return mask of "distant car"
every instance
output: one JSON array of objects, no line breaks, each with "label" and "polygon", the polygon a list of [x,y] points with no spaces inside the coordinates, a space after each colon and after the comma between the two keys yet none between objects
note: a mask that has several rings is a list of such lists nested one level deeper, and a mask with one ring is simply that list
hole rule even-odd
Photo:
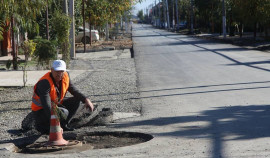
[{"label": "distant car", "polygon": [[[75,38],[75,42],[78,43],[82,42],[83,44],[85,40],[86,44],[90,43],[90,38],[90,34],[89,36],[90,30],[86,28],[85,29],[85,34],[86,38],[84,41],[84,31],[83,27],[80,27],[77,29],[78,33]],[[99,32],[96,30],[91,30],[91,38],[92,38],[91,40],[94,41],[99,41]]]}]

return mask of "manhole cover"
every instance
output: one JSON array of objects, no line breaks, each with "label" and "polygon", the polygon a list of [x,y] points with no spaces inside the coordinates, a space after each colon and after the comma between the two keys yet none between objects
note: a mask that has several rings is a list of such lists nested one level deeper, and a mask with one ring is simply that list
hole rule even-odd
[{"label": "manhole cover", "polygon": [[75,133],[69,132],[71,133],[65,133],[64,136],[65,139],[68,140],[74,144],[74,142],[81,142],[79,143],[75,143],[75,145],[71,145],[64,147],[63,146],[59,147],[46,147],[42,146],[43,142],[37,142],[33,144],[28,144],[20,147],[18,150],[14,151],[15,152],[23,153],[27,154],[38,153],[50,153],[55,154],[70,153],[79,152],[92,149],[98,149],[113,148],[133,145],[146,142],[154,138],[152,136],[148,134],[132,132],[91,132]]}]

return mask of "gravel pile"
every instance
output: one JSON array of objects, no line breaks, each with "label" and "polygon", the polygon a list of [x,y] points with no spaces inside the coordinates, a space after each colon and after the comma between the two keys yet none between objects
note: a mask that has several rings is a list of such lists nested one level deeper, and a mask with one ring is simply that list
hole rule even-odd
[{"label": "gravel pile", "polygon": [[[116,112],[136,112],[140,113],[141,109],[141,102],[136,99],[139,95],[136,85],[136,74],[134,60],[130,58],[131,59],[102,60],[95,61],[86,59],[82,60],[72,60],[69,69],[74,70],[87,70],[86,72],[77,77],[72,81],[80,91],[91,99],[93,103],[97,103],[99,106],[112,108],[111,109]],[[21,132],[21,123],[25,116],[31,111],[30,107],[33,87],[25,87],[23,88],[0,88],[0,126],[1,124],[0,133],[0,144],[5,143],[13,143],[18,144],[19,141],[24,141],[29,136],[33,135],[33,133],[25,132]],[[66,95],[70,97],[70,94]]]}]

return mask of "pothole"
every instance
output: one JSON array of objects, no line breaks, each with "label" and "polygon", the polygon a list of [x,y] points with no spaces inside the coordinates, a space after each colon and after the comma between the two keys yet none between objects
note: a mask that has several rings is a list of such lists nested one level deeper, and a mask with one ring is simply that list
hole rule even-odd
[{"label": "pothole", "polygon": [[13,151],[14,152],[22,153],[27,154],[39,153],[40,154],[44,153],[49,154],[63,154],[79,152],[87,150],[95,149],[99,149],[114,148],[128,146],[143,143],[153,139],[153,136],[152,136],[148,134],[133,132],[127,132],[118,131],[114,132],[92,132],[72,133],[72,132],[63,134],[64,138],[70,142],[69,145],[65,146],[49,146],[49,147],[45,145],[47,140],[48,140],[48,136],[44,137],[42,137],[33,144],[28,144],[22,145],[19,147],[15,147]]}]

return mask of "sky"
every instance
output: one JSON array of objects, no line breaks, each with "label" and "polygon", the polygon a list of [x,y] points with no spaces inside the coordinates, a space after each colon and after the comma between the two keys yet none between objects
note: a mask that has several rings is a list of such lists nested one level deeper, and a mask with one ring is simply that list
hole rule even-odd
[{"label": "sky", "polygon": [[[147,8],[150,4],[154,4],[155,2],[155,0],[142,0],[142,2],[135,5],[135,10],[133,10],[133,14],[136,15],[138,14],[136,13],[140,10],[144,10],[145,12],[145,8]],[[159,0],[156,0],[157,3]]]}]

